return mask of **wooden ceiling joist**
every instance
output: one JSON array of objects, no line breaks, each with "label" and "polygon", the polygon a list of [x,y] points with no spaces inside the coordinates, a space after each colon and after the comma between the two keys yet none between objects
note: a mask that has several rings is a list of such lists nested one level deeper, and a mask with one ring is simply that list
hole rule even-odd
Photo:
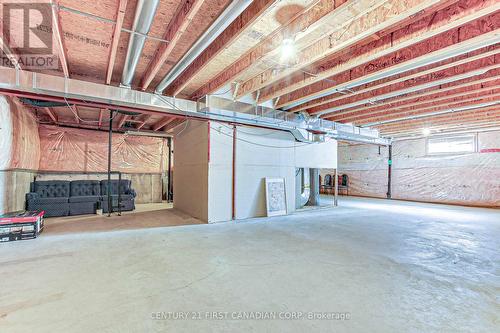
[{"label": "wooden ceiling joist", "polygon": [[108,63],[106,77],[106,85],[111,83],[116,56],[117,51],[124,19],[127,4],[127,0],[119,0],[116,17],[116,21],[113,33],[112,38]]},{"label": "wooden ceiling joist", "polygon": [[54,110],[52,108],[48,107],[44,107],[43,110],[48,114],[52,121],[56,124],[58,123],[58,120]]},{"label": "wooden ceiling joist", "polygon": [[142,121],[142,122],[137,125],[136,128],[138,130],[142,129],[147,123],[148,119],[152,116],[148,114],[147,114],[143,116]]},{"label": "wooden ceiling joist", "polygon": [[206,0],[190,0],[182,2],[173,18],[168,25],[165,34],[163,38],[168,41],[167,45],[163,42],[157,50],[146,71],[141,82],[142,90],[146,90],[177,44],[177,43],[181,38],[194,17],[198,12],[205,1]]},{"label": "wooden ceiling joist", "polygon": [[415,118],[410,118],[402,120],[395,122],[377,125],[372,127],[381,129],[396,128],[404,128],[407,126],[412,126],[412,124],[427,125],[431,124],[433,122],[444,121],[442,122],[450,123],[454,121],[465,121],[472,117],[482,116],[492,116],[497,115],[500,110],[500,108],[497,104],[493,106],[488,106],[472,109],[446,113],[442,114],[428,115],[427,117]]},{"label": "wooden ceiling joist", "polygon": [[[462,72],[465,68],[461,68],[461,73],[454,75],[450,75],[438,80],[429,80],[423,84],[404,86],[401,88],[397,86],[392,89],[384,91],[384,92],[377,95],[366,94],[368,96],[362,96],[362,99],[350,100],[348,104],[337,104],[333,107],[329,106],[326,110],[319,111],[323,115],[357,107],[359,108],[369,104],[376,104],[394,97],[406,95],[418,91],[422,91],[433,87],[437,87],[458,81],[468,79],[472,77],[476,77],[484,74],[491,70],[500,69],[500,64],[494,65],[482,67],[478,65],[467,72]],[[367,97],[369,96],[376,96],[374,97]]]},{"label": "wooden ceiling joist", "polygon": [[495,121],[500,122],[500,109],[496,106],[491,108],[486,108],[479,110],[474,110],[463,115],[459,116],[452,114],[450,114],[443,116],[412,120],[380,126],[374,126],[385,135],[386,134],[401,132],[406,132],[413,129],[419,129],[420,131],[424,128],[434,129],[437,127],[449,127],[458,124],[467,124],[471,125],[475,122]]},{"label": "wooden ceiling joist", "polygon": [[[297,60],[298,65],[279,72],[272,68],[265,71],[242,84],[238,97],[244,96],[258,89],[260,89],[277,81],[288,77],[300,69],[305,68],[325,58],[362,41],[372,35],[388,28],[428,7],[435,5],[437,1],[417,0],[403,1],[395,0],[391,0],[375,5],[367,5],[364,11],[365,15],[352,15],[351,19],[343,18],[344,25],[340,26],[336,31],[298,53]],[[263,96],[267,100],[300,88],[311,83],[328,77],[332,75],[327,71],[318,72],[312,71],[313,76],[298,75],[303,78],[301,81],[289,83],[290,87],[285,86],[277,91]],[[416,35],[411,39],[418,38]]]},{"label": "wooden ceiling joist", "polygon": [[170,123],[176,119],[178,118],[172,117],[165,117],[163,118],[155,124],[154,123],[153,128],[152,126],[153,131],[157,131],[166,126]]},{"label": "wooden ceiling joist", "polygon": [[[284,80],[267,89],[262,99],[267,100],[289,93],[333,76],[342,72],[354,69],[364,64],[405,49],[413,45],[423,42],[431,38],[441,35],[443,40],[440,44],[446,44],[446,39],[450,39],[451,35],[445,32],[455,30],[458,34],[458,28],[494,13],[500,9],[500,4],[494,0],[488,0],[461,10],[452,10],[456,7],[464,6],[463,2],[470,0],[462,0],[462,1],[443,11],[438,19],[425,18],[382,39],[362,47],[362,53],[358,55],[347,54],[337,59],[321,63],[310,71],[315,75],[298,75],[291,79]],[[242,97],[256,86],[268,85],[276,81],[277,76],[270,72],[247,82],[243,84],[240,93]],[[495,25],[485,23],[481,28],[489,31],[478,31],[478,34],[496,30]],[[428,43],[428,47],[436,46]],[[298,60],[301,65],[303,60]]]},{"label": "wooden ceiling joist", "polygon": [[380,111],[355,114],[349,117],[342,118],[340,121],[345,122],[356,122],[377,117],[390,116],[394,116],[401,113],[421,110],[432,107],[436,107],[456,102],[471,100],[475,98],[490,97],[500,91],[500,85],[495,85],[497,86],[478,89],[475,91],[470,91],[466,93],[462,93],[454,94],[440,98],[427,100],[419,103],[414,103],[411,105],[405,105],[404,107],[385,109]]},{"label": "wooden ceiling joist", "polygon": [[228,26],[183,72],[165,91],[166,95],[176,96],[194,79],[195,75],[208,65],[212,59],[218,55],[221,52],[237,38],[274,3],[277,1],[275,0],[255,0],[247,7],[245,11]]},{"label": "wooden ceiling joist", "polygon": [[[482,35],[472,39],[459,43],[454,43],[448,47],[413,58],[411,57],[404,62],[391,66],[383,66],[390,62],[383,59],[378,59],[376,63],[371,63],[364,66],[362,72],[368,72],[370,68],[381,68],[383,69],[337,84],[329,83],[338,81],[334,77],[327,81],[321,81],[283,96],[277,107],[281,108],[300,101],[322,95],[330,92],[331,95],[320,97],[314,100],[292,108],[288,111],[297,112],[316,107],[344,99],[348,97],[365,93],[391,85],[409,80],[417,79],[419,77],[469,63],[484,58],[496,55],[500,53],[500,46],[490,51],[484,52],[471,57],[457,57],[439,66],[434,66],[437,61],[433,59],[443,59],[444,55],[448,54],[457,48],[463,48],[467,49],[467,45],[474,45],[484,39]],[[399,69],[407,69],[410,63],[430,63],[430,65],[416,69],[411,68],[402,72],[398,72]],[[345,91],[347,85],[349,88],[348,94],[342,94],[338,91]],[[406,54],[418,55],[418,52],[407,52]],[[380,77],[384,77],[371,82],[369,80]],[[328,88],[324,89],[324,85],[332,85]],[[363,81],[370,83],[360,85]],[[358,84],[361,89],[356,90]],[[397,76],[391,73],[399,73]],[[342,73],[338,75],[342,78]]]},{"label": "wooden ceiling joist", "polygon": [[52,28],[54,32],[54,37],[56,41],[56,45],[58,52],[59,56],[59,60],[65,77],[70,78],[65,46],[62,35],[62,30],[59,18],[59,13],[56,6],[52,6]]},{"label": "wooden ceiling joist", "polygon": [[124,127],[122,126],[132,117],[129,115],[122,115],[122,116],[119,121],[117,127],[118,128]]},{"label": "wooden ceiling joist", "polygon": [[363,125],[378,122],[391,121],[395,119],[410,117],[415,116],[424,116],[427,114],[432,114],[436,112],[444,111],[452,109],[456,109],[472,107],[479,105],[483,103],[493,102],[497,101],[500,93],[496,92],[498,93],[471,98],[451,103],[441,103],[437,105],[430,107],[400,112],[389,113],[385,115],[381,116],[374,115],[373,117],[359,117],[359,118],[348,122],[353,122],[357,125]]},{"label": "wooden ceiling joist", "polygon": [[487,73],[478,79],[470,80],[464,80],[468,82],[457,84],[453,84],[447,87],[437,86],[413,93],[393,98],[391,98],[384,102],[377,103],[373,105],[352,108],[333,113],[333,114],[324,118],[329,120],[338,121],[350,116],[363,112],[374,112],[380,110],[385,110],[389,107],[403,107],[410,101],[418,101],[425,97],[426,99],[429,98],[441,97],[448,94],[452,94],[457,91],[463,92],[470,89],[474,89],[474,86],[490,85],[500,79],[500,75],[496,74],[494,70],[494,75]]},{"label": "wooden ceiling joist", "polygon": [[250,71],[260,65],[262,60],[267,58],[276,57],[279,53],[279,49],[284,39],[291,35],[295,35],[303,31],[314,29],[314,26],[320,26],[327,21],[331,21],[333,10],[346,1],[319,0],[312,6],[306,8],[299,13],[285,26],[281,27],[273,32],[258,44],[226,68],[213,79],[201,87],[191,95],[191,99],[195,100],[213,92],[222,87],[228,83],[236,80],[238,76],[246,71]]}]

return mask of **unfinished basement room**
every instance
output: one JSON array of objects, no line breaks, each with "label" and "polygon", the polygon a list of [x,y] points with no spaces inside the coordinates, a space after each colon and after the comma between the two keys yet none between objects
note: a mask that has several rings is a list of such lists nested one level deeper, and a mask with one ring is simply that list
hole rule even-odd
[{"label": "unfinished basement room", "polygon": [[489,0],[0,0],[0,332],[74,333],[103,332],[440,332],[500,332],[500,1]]}]

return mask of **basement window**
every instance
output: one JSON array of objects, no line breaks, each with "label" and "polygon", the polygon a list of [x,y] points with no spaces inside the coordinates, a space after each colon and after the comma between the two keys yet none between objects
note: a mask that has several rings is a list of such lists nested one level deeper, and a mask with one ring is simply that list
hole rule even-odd
[{"label": "basement window", "polygon": [[430,138],[427,139],[427,154],[431,155],[444,154],[472,153],[476,151],[476,135],[467,135],[465,136],[442,137]]}]

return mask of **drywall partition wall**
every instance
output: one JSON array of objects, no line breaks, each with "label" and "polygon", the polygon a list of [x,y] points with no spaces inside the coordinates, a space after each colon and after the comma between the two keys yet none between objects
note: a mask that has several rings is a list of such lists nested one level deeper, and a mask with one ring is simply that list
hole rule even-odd
[{"label": "drywall partition wall", "polygon": [[209,122],[210,129],[209,142],[210,152],[206,159],[209,161],[208,180],[208,198],[209,202],[208,209],[208,223],[228,221],[232,219],[232,203],[233,181],[233,140],[234,126],[215,122]]},{"label": "drywall partition wall", "polygon": [[5,96],[0,96],[0,209],[0,213],[20,210],[24,209],[24,194],[29,191],[29,185],[34,176],[34,170],[38,169],[39,157],[39,143],[38,130],[36,120],[32,114],[28,112],[15,100],[10,99]]},{"label": "drywall partition wall", "polygon": [[174,132],[174,141],[175,149],[173,186],[174,188],[174,207],[192,216],[205,221],[209,221],[208,212],[208,157],[209,123],[200,121],[189,120],[178,126]]},{"label": "drywall partition wall", "polygon": [[[500,131],[477,133],[477,152],[465,154],[431,155],[426,153],[426,138],[421,138],[410,140],[395,141],[393,145],[392,184],[392,198],[396,199],[480,206],[500,207]],[[349,174],[350,194],[374,197],[386,197],[387,187],[387,148],[381,147],[380,154],[377,146],[369,145],[342,145],[339,149],[339,172]]]},{"label": "drywall partition wall", "polygon": [[[310,143],[297,142],[291,133],[287,132],[254,127],[235,126],[215,122],[211,122],[210,127],[209,199],[209,221],[214,222],[231,220],[233,212],[233,187],[233,148],[235,153],[234,158],[235,169],[234,182],[234,214],[236,219],[241,219],[266,216],[265,191],[265,177],[285,178],[287,206],[288,213],[293,213],[295,209],[295,178],[297,168],[329,167],[334,169],[337,165],[337,140],[329,140],[324,143]],[[233,143],[234,132],[237,138]]]}]

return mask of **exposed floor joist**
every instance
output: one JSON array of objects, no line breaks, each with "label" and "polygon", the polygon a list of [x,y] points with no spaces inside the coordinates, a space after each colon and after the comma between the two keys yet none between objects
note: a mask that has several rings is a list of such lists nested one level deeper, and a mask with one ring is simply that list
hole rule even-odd
[{"label": "exposed floor joist", "polygon": [[235,39],[267,10],[276,0],[257,0],[252,2],[240,16],[234,21],[211,43],[209,47],[202,52],[166,90],[166,95],[176,96],[189,84],[196,74],[200,71],[228,45],[232,43]]},{"label": "exposed floor joist", "polygon": [[[269,100],[273,98],[287,94],[340,73],[351,70],[382,57],[388,56],[394,53],[408,48],[421,42],[420,50],[424,51],[429,47],[433,47],[451,43],[451,35],[446,32],[454,29],[458,34],[458,28],[462,26],[492,14],[500,9],[500,5],[491,0],[487,2],[482,3],[475,7],[468,7],[467,10],[459,11],[455,11],[451,19],[446,16],[438,21],[432,22],[423,29],[421,23],[431,20],[429,18],[413,24],[419,28],[416,32],[404,34],[407,29],[403,29],[397,34],[401,37],[395,41],[391,35],[378,41],[372,43],[362,48],[363,52],[359,55],[346,55],[338,59],[325,64],[321,64],[321,67],[311,72],[315,75],[298,75],[296,80],[291,79],[268,89],[262,98],[264,100]],[[426,44],[428,39],[439,36],[443,39],[439,44],[433,43]],[[488,31],[495,30],[494,26],[486,25],[481,27]],[[456,6],[460,6],[459,2]]]},{"label": "exposed floor joist", "polygon": [[182,3],[179,7],[173,18],[169,23],[163,38],[169,42],[165,44],[161,44],[157,50],[146,71],[141,82],[142,90],[146,90],[164,63],[170,55],[188,27],[196,14],[197,14],[204,2],[204,0],[190,0]]},{"label": "exposed floor joist", "polygon": [[119,2],[116,17],[116,21],[113,32],[111,45],[106,76],[106,85],[111,83],[116,56],[117,51],[124,19],[127,3],[128,0],[119,0]]}]

